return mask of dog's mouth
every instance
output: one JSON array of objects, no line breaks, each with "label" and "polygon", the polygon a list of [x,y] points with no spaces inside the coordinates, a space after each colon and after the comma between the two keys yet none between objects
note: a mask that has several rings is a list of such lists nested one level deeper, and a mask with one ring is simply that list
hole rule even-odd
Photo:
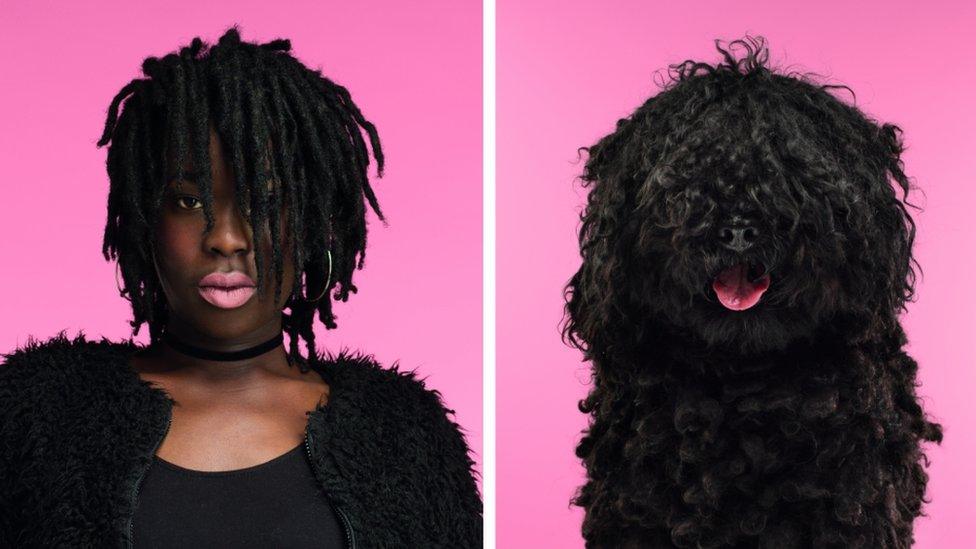
[{"label": "dog's mouth", "polygon": [[760,262],[753,263],[740,263],[720,271],[712,281],[712,287],[720,303],[728,309],[736,311],[746,310],[757,304],[765,291],[769,288],[771,281],[770,276],[764,264]]}]

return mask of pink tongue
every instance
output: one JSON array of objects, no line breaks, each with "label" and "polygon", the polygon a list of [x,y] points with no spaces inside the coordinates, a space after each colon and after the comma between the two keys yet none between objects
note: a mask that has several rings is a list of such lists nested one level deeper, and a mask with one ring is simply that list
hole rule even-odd
[{"label": "pink tongue", "polygon": [[716,276],[712,286],[721,304],[731,310],[746,310],[757,303],[770,284],[770,278],[768,274],[764,274],[759,280],[751,283],[748,279],[748,265],[740,264],[723,271]]}]

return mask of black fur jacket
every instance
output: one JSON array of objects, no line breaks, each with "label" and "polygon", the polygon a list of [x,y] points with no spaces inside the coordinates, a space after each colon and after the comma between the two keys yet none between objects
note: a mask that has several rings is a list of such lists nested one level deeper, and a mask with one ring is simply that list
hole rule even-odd
[{"label": "black fur jacket", "polygon": [[[33,340],[11,353],[0,367],[0,547],[127,547],[139,484],[168,428],[173,401],[160,389],[141,379],[128,363],[129,355],[142,347],[132,342],[87,341],[82,333],[72,341],[62,333],[43,343]],[[331,358],[311,357],[309,363],[332,387],[328,403],[309,413],[306,444],[313,471],[339,515],[350,547],[480,547],[482,543],[482,507],[469,450],[458,425],[450,419],[437,391],[427,389],[413,372],[382,368],[370,356],[342,354]]]}]

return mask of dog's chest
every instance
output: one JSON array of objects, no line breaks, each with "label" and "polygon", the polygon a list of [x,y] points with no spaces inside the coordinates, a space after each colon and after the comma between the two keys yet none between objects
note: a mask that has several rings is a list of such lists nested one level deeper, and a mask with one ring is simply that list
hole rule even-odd
[{"label": "dog's chest", "polygon": [[668,486],[681,489],[680,493],[661,491],[660,496],[668,498],[677,497],[686,504],[718,507],[720,500],[767,497],[772,502],[792,478],[805,478],[825,487],[835,481],[846,460],[845,446],[853,448],[852,438],[863,439],[864,411],[855,410],[855,393],[864,382],[837,362],[819,363],[799,360],[791,364],[767,364],[736,372],[734,368],[709,372],[689,368],[666,376],[664,382],[638,393],[632,411],[630,436],[624,448],[641,448],[631,472],[659,490]]},{"label": "dog's chest", "polygon": [[589,505],[586,524],[594,539],[616,535],[639,541],[640,547],[909,547],[912,518],[918,515],[926,477],[918,463],[918,419],[912,391],[914,361],[902,353],[860,348],[844,357],[810,353],[783,363],[716,364],[662,363],[660,358],[617,386],[606,382],[598,418],[581,446],[587,450],[589,481],[583,493]]}]

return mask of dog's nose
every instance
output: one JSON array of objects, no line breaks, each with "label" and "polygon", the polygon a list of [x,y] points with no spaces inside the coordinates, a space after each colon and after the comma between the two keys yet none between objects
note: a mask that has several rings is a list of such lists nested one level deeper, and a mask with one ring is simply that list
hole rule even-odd
[{"label": "dog's nose", "polygon": [[720,243],[727,248],[739,252],[745,251],[753,245],[759,236],[759,229],[753,225],[741,224],[729,224],[720,228],[718,232],[718,238]]}]

